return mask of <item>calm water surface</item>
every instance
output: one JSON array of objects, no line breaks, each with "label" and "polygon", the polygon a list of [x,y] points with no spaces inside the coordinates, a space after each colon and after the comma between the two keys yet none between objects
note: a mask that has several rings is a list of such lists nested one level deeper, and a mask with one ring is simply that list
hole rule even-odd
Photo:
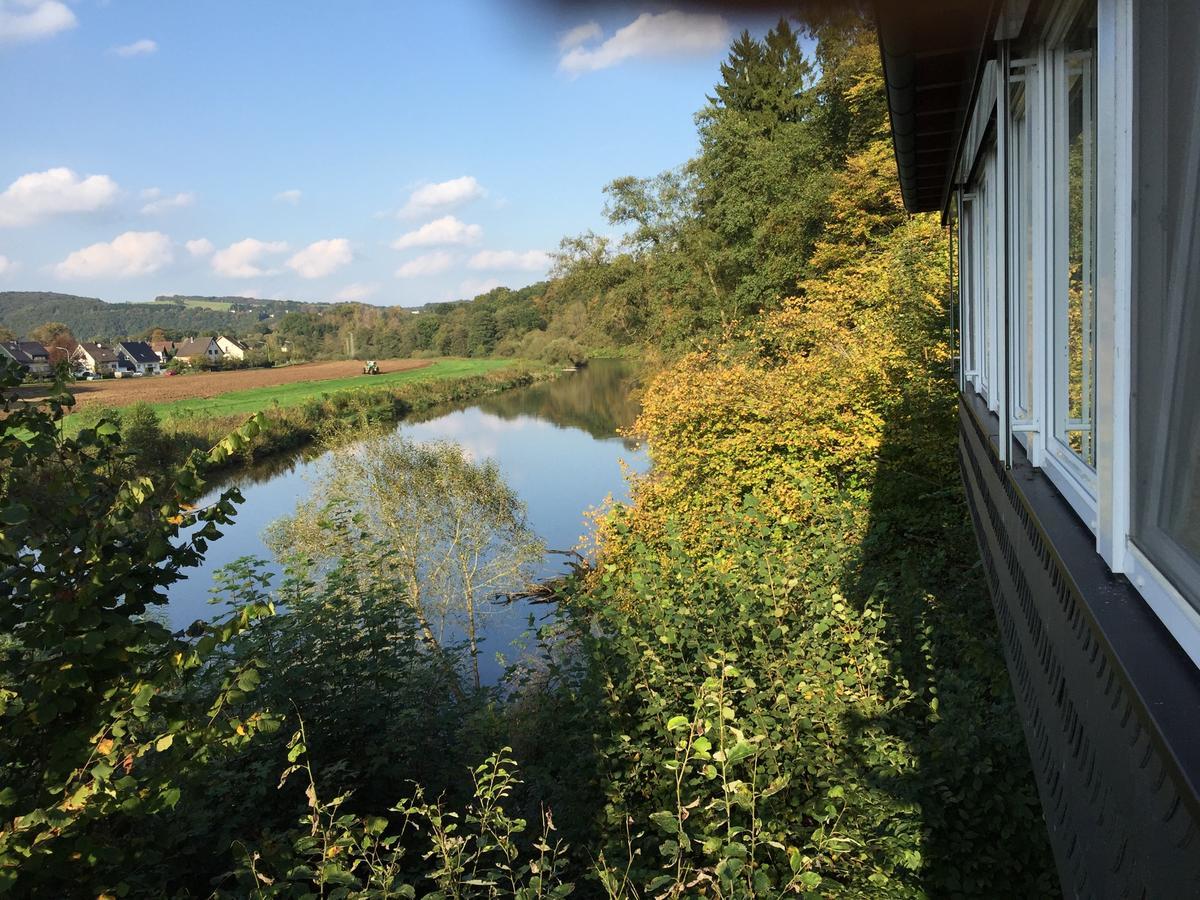
[{"label": "calm water surface", "polygon": [[[611,496],[619,500],[628,497],[622,462],[638,473],[649,467],[645,452],[633,442],[617,437],[617,430],[631,425],[638,411],[632,396],[632,367],[619,361],[597,360],[586,368],[549,382],[456,406],[439,408],[399,424],[397,432],[419,441],[449,440],[461,445],[476,459],[494,459],[507,482],[527,504],[530,523],[550,549],[571,550],[586,531],[585,512]],[[205,565],[172,587],[168,615],[172,628],[182,628],[217,611],[209,602],[214,571],[243,556],[272,557],[262,541],[263,530],[273,521],[294,511],[297,502],[309,494],[323,457],[276,462],[268,468],[241,473],[230,482],[239,486],[245,499],[232,526],[209,549]],[[530,614],[544,615],[545,607],[516,604],[498,609],[485,621],[486,641],[480,656],[481,672],[489,682],[498,676],[497,651],[511,658],[517,652],[512,643],[526,630]],[[544,564],[544,575],[561,571],[563,558],[551,555]]]}]

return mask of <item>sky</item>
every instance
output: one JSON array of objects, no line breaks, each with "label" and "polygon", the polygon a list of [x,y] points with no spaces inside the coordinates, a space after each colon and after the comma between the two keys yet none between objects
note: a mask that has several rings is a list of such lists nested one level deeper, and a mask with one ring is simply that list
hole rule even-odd
[{"label": "sky", "polygon": [[694,123],[737,31],[766,32],[774,17],[668,6],[465,0],[431,3],[346,0],[342,2],[104,0],[0,0],[0,290],[48,290],[120,300],[148,300],[159,294],[226,295],[407,305],[469,297],[500,284],[516,288],[544,277],[560,238],[591,229],[608,234],[602,186],[622,175],[648,176],[686,161],[698,147]]}]

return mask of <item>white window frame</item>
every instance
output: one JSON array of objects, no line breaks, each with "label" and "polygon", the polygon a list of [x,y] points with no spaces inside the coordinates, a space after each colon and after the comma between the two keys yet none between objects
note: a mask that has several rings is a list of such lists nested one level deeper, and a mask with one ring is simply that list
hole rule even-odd
[{"label": "white window frame", "polygon": [[[1043,443],[1040,439],[1043,402],[1039,392],[1044,379],[1045,339],[1044,291],[1039,287],[1045,280],[1046,255],[1041,237],[1044,231],[1047,191],[1045,182],[1043,110],[1043,65],[1039,56],[1011,61],[1010,81],[1022,83],[1022,111],[1020,128],[1010,124],[1009,133],[1012,143],[1023,142],[1023,153],[1008,153],[1010,169],[1010,207],[1015,211],[1021,210],[1022,178],[1027,179],[1028,206],[1024,211],[1029,221],[1023,221],[1016,211],[1010,215],[1010,239],[1009,314],[1015,339],[1011,354],[1012,374],[1011,430],[1034,464],[1040,467]],[[1024,254],[1025,229],[1030,232],[1030,253],[1027,259]],[[1022,409],[1019,400],[1028,382],[1027,408]],[[1027,284],[1033,297],[1026,297]]]},{"label": "white window frame", "polygon": [[974,243],[978,225],[977,198],[973,192],[962,192],[959,222],[959,283],[961,315],[963,322],[960,342],[963,358],[962,364],[963,368],[962,385],[964,389],[977,386],[979,374],[978,369],[979,358],[977,340],[978,305],[979,301],[976,281],[977,261],[977,248]]},{"label": "white window frame", "polygon": [[[1037,133],[1031,160],[1033,179],[1045,189],[1036,191],[1033,210],[1036,344],[1033,399],[1036,419],[1013,428],[1027,448],[1032,444],[1031,463],[1041,468],[1092,531],[1098,528],[1098,475],[1060,438],[1057,426],[1062,416],[1059,387],[1060,369],[1056,341],[1061,331],[1059,317],[1065,322],[1065,281],[1060,276],[1066,265],[1066,185],[1058,175],[1066,166],[1060,138],[1066,132],[1066,112],[1058,94],[1065,75],[1065,52],[1061,46],[1073,22],[1088,0],[1076,0],[1060,7],[1048,26],[1034,64],[1026,68],[1026,95],[1033,98],[1037,108],[1026,113]],[[1107,189],[1103,172],[1097,171],[1098,195]],[[1103,229],[1097,221],[1097,247],[1103,239]],[[1015,403],[1008,397],[1008,410],[1015,415]],[[1102,315],[1098,290],[1096,316]]]},{"label": "white window frame", "polygon": [[1132,513],[1132,398],[1133,234],[1133,87],[1136,76],[1134,56],[1134,12],[1132,0],[1100,0],[1099,58],[1114,61],[1108,72],[1100,67],[1100,96],[1113,98],[1114,115],[1100,117],[1101,131],[1101,166],[1110,166],[1116,174],[1116,188],[1110,196],[1101,195],[1100,215],[1112,229],[1113,254],[1098,254],[1098,279],[1102,292],[1111,294],[1112,316],[1098,319],[1098,341],[1116,348],[1111,359],[1098,355],[1097,411],[1099,424],[1097,450],[1100,476],[1110,489],[1101,493],[1101,526],[1098,536],[1098,551],[1112,570],[1125,574],[1192,661],[1200,667],[1200,610],[1193,606],[1135,545],[1131,537]]},{"label": "white window frame", "polygon": [[968,260],[973,336],[975,351],[975,366],[968,380],[978,394],[984,398],[990,411],[998,412],[1003,395],[1001,366],[999,362],[1003,348],[1001,337],[1004,328],[1000,263],[1001,230],[998,220],[1001,207],[998,201],[1000,192],[996,147],[990,143],[980,148],[978,161],[965,198],[970,205],[967,217],[970,221],[968,237],[969,251],[963,255]]},{"label": "white window frame", "polygon": [[[1200,666],[1200,614],[1131,541],[1132,429],[1133,200],[1134,0],[1077,0],[1063,3],[1049,23],[1033,61],[1019,61],[1024,68],[1027,126],[1033,129],[1029,164],[1034,186],[1032,205],[1035,345],[1033,416],[1020,420],[1011,384],[997,386],[1013,422],[1014,435],[1025,445],[1033,465],[1040,467],[1096,537],[1096,550],[1112,571],[1126,576],[1194,663]],[[1093,272],[1095,299],[1095,405],[1093,415],[1095,468],[1088,467],[1059,436],[1059,397],[1053,316],[1065,309],[1054,302],[1063,295],[1064,282],[1060,275],[1065,264],[1065,185],[1059,175],[1065,123],[1059,87],[1065,75],[1065,52],[1060,45],[1084,4],[1095,4],[1097,15],[1096,87],[1097,101],[1095,228],[1096,256]],[[1013,323],[1021,322],[1014,304],[1023,302],[1017,264],[1010,268],[1009,308]],[[1015,365],[1009,380],[1020,377]]]}]

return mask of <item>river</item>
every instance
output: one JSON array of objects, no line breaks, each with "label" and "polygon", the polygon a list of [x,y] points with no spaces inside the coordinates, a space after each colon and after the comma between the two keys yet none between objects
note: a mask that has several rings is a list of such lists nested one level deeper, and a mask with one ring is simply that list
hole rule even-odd
[{"label": "river", "polygon": [[[618,430],[631,426],[638,412],[633,395],[633,367],[617,360],[594,360],[589,366],[551,381],[456,405],[436,408],[399,424],[396,431],[416,441],[450,440],[462,446],[475,460],[492,459],[527,506],[530,524],[551,550],[570,550],[586,531],[585,513],[611,496],[620,501],[628,496],[622,462],[634,472],[644,472],[649,464],[645,451],[634,442],[618,436]],[[263,541],[263,530],[273,521],[293,512],[298,501],[309,494],[324,457],[312,453],[238,473],[213,491],[206,501],[231,484],[239,487],[244,497],[233,525],[224,528],[224,536],[210,546],[205,563],[171,588],[167,613],[170,626],[178,629],[217,612],[209,601],[214,571],[244,556],[272,558]],[[544,614],[545,608],[519,603],[500,608],[486,618],[480,666],[484,681],[494,682],[503,667],[496,660],[497,651],[510,659],[520,648],[512,646],[527,630],[530,615]],[[564,558],[550,554],[544,564],[543,575],[561,572]]]}]

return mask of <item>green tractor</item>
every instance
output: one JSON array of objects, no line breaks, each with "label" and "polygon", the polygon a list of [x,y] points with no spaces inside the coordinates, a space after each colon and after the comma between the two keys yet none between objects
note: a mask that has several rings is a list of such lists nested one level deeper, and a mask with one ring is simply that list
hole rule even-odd
[{"label": "green tractor", "polygon": [[375,360],[369,360],[364,363],[363,370],[363,374],[368,375],[376,375],[380,374],[379,366]]}]

